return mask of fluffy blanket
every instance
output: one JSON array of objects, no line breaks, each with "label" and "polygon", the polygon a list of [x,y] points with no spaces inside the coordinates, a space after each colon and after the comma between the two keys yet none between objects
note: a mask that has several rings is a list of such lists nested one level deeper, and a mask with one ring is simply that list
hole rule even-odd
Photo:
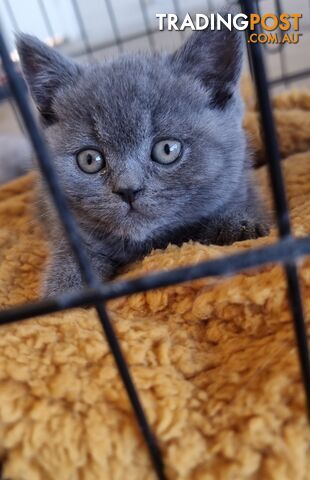
[{"label": "fluffy blanket", "polygon": [[[167,478],[177,480],[310,479],[310,431],[305,413],[305,402],[297,359],[295,342],[282,267],[269,265],[258,270],[245,272],[230,278],[202,280],[123,298],[109,303],[108,307],[151,424],[159,440],[167,468]],[[0,444],[4,477],[14,480],[146,480],[155,478],[148,455],[110,353],[93,309],[77,309],[1,327],[0,346]],[[42,233],[32,214],[33,173],[3,187],[0,192],[0,306],[4,307],[36,298],[39,280],[47,252]],[[283,161],[295,234],[300,235],[310,234],[310,93],[293,93],[275,98],[276,115],[283,156],[299,152]],[[268,238],[241,242],[228,247],[205,246],[188,242],[180,248],[171,246],[164,251],[155,251],[141,262],[133,266],[125,276],[135,276],[162,269],[167,269],[268,244],[277,238],[274,230]],[[252,135],[259,164],[263,157],[252,93],[247,92],[248,112],[245,122]],[[310,313],[310,262],[306,259],[300,265],[307,318]],[[259,181],[267,186],[267,176],[264,167],[258,171]]]}]

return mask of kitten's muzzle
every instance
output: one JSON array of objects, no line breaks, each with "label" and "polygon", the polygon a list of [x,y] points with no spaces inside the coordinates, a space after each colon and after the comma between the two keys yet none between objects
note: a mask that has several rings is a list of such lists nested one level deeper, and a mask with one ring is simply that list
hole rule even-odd
[{"label": "kitten's muzzle", "polygon": [[139,189],[135,190],[131,188],[120,188],[122,189],[115,190],[112,192],[120,196],[123,201],[131,206],[135,200],[137,196],[143,189]]}]

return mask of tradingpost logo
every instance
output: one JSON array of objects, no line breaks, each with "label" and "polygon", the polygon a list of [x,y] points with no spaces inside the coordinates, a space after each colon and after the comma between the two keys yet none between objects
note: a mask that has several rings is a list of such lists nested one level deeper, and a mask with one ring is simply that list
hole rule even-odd
[{"label": "tradingpost logo", "polygon": [[300,31],[300,21],[302,17],[302,13],[282,13],[279,15],[272,13],[268,13],[261,15],[255,13],[248,15],[242,13],[222,15],[218,13],[213,13],[209,15],[201,14],[191,15],[187,13],[182,20],[175,14],[155,14],[158,21],[159,30],[164,30],[166,24],[169,31],[173,30],[182,31],[186,29],[197,30],[203,30],[208,28],[212,30],[221,30],[226,27],[229,30],[235,29],[241,31],[248,30],[248,43],[253,43],[290,44],[294,44],[298,43],[302,34]]}]

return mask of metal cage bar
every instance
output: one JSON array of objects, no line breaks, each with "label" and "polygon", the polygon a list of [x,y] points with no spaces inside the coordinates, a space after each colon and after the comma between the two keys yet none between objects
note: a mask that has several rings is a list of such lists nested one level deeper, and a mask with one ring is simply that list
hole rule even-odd
[{"label": "metal cage bar", "polygon": [[93,49],[89,39],[87,31],[82,15],[78,0],[71,0],[71,4],[75,15],[76,20],[80,33],[82,40],[84,44],[85,50],[89,57],[93,57]]},{"label": "metal cage bar", "polygon": [[111,0],[105,0],[105,3],[109,17],[110,22],[113,32],[115,40],[115,42],[118,47],[119,52],[121,53],[124,51],[124,47],[123,43],[118,25],[117,18],[115,14],[114,8],[112,3]]},{"label": "metal cage bar", "polygon": [[4,0],[4,5],[6,9],[8,16],[15,30],[15,31],[19,31],[19,25],[17,20],[13,9],[9,0]]},{"label": "metal cage bar", "polygon": [[152,28],[148,14],[146,7],[145,0],[139,0],[140,9],[142,14],[143,21],[145,30],[145,34],[141,36],[144,36],[146,33],[148,40],[149,46],[152,52],[156,51],[155,50],[155,46],[154,33],[155,33]]},{"label": "metal cage bar", "polygon": [[[261,44],[251,42],[248,46],[251,55],[254,77],[262,120],[262,130],[265,141],[269,172],[270,176],[279,233],[281,238],[289,237],[292,235],[290,218],[280,159],[280,153],[277,138],[277,134],[270,101],[268,85]],[[294,260],[284,262],[288,288],[288,291],[293,317],[299,357],[306,398],[307,408],[309,419],[310,417],[310,365],[309,348],[307,334],[300,289],[297,266]],[[251,13],[255,13],[255,0],[240,0],[241,5],[244,12],[248,17]]]},{"label": "metal cage bar", "polygon": [[56,35],[55,34],[50,20],[44,0],[37,0],[38,6],[40,10],[46,29],[48,35],[52,38]]}]

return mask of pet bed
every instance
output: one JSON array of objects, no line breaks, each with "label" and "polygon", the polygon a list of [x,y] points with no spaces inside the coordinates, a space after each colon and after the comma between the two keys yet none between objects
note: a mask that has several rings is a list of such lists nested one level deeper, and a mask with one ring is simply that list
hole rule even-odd
[{"label": "pet bed", "polygon": [[[109,303],[108,308],[145,408],[164,455],[168,478],[176,480],[269,480],[310,479],[310,432],[305,412],[305,402],[282,266],[269,266],[222,279],[206,279],[119,299]],[[14,480],[150,480],[156,478],[125,392],[93,309],[76,309],[1,327],[0,348],[0,444],[4,478]],[[41,230],[32,213],[34,174],[30,174],[0,188],[0,307],[36,299],[41,272],[48,252]],[[291,92],[277,97],[274,102],[282,155],[286,158],[283,163],[295,235],[302,236],[310,233],[310,93]],[[268,238],[241,242],[228,247],[204,246],[190,242],[180,247],[170,246],[164,251],[155,251],[142,261],[132,266],[124,276],[137,276],[156,270],[172,268],[272,243],[277,236],[274,229]],[[262,143],[258,133],[258,116],[251,92],[245,92],[248,110],[245,123],[253,139],[258,165],[263,161]],[[310,316],[310,260],[304,260],[300,265],[306,317]],[[255,172],[267,190],[267,173],[263,167]]]}]

